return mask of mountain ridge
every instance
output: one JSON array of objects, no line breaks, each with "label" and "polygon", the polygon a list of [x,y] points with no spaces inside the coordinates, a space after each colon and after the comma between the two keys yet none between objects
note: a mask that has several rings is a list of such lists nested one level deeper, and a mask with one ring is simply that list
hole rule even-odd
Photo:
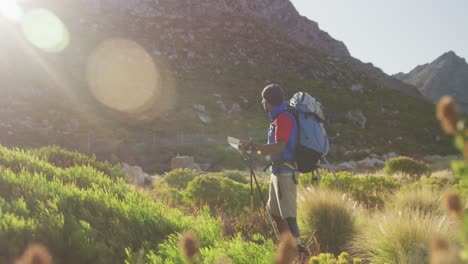
[{"label": "mountain ridge", "polygon": [[453,51],[448,51],[440,56],[430,63],[419,65],[408,73],[399,73],[393,76],[409,84],[416,86],[427,99],[433,102],[437,102],[443,95],[449,95],[453,97],[461,110],[464,112],[468,112],[468,93],[466,89],[468,86],[468,65],[465,59],[459,56]]}]

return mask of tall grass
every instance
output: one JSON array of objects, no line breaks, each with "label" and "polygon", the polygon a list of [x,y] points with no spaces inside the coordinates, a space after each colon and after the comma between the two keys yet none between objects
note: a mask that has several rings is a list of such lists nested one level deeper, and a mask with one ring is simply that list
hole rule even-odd
[{"label": "tall grass", "polygon": [[299,191],[298,216],[299,223],[303,238],[311,247],[312,253],[326,252],[338,254],[346,250],[347,245],[355,235],[357,230],[353,208],[351,203],[346,198],[346,196],[334,191],[326,190],[322,190],[310,188]]},{"label": "tall grass", "polygon": [[447,241],[453,242],[456,241],[458,234],[458,224],[449,220],[444,216],[411,211],[407,210],[403,211],[399,211],[394,209],[390,209],[385,211],[377,213],[372,217],[362,226],[362,230],[353,240],[350,247],[353,254],[358,256],[371,263],[388,263],[397,264],[420,263],[429,263],[429,241],[435,236],[440,237]]},{"label": "tall grass", "polygon": [[386,202],[386,207],[391,208],[397,211],[402,211],[417,212],[421,214],[434,215],[442,215],[445,213],[441,207],[441,199],[442,201],[441,191],[436,189],[430,188],[406,188],[399,191],[392,196],[390,196]]}]

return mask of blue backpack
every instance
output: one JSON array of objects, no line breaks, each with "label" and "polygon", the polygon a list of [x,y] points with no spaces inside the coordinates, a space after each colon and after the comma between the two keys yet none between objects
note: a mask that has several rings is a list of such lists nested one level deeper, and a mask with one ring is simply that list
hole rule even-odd
[{"label": "blue backpack", "polygon": [[307,93],[303,92],[298,92],[290,99],[290,105],[288,110],[295,115],[298,126],[298,140],[295,153],[295,160],[298,166],[298,170],[302,173],[306,173],[314,171],[320,159],[328,154],[329,148],[329,140],[323,124],[324,120],[325,120],[322,107],[319,101],[318,101]]}]

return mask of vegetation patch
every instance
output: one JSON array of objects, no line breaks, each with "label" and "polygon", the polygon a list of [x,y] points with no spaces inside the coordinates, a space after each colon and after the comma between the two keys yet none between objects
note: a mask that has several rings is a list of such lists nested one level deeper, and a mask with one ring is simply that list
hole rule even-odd
[{"label": "vegetation patch", "polygon": [[418,161],[412,158],[408,157],[400,156],[401,157],[396,157],[388,159],[385,164],[385,170],[388,175],[392,175],[398,173],[402,174],[404,178],[409,178],[414,181],[414,180],[418,180],[423,176],[430,177],[431,171],[428,165],[421,161]]}]

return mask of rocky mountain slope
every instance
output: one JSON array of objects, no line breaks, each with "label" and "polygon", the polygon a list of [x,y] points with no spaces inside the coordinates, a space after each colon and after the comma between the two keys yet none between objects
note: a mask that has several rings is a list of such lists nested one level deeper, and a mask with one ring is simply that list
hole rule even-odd
[{"label": "rocky mountain slope", "polygon": [[[259,92],[268,82],[276,82],[283,86],[288,96],[297,91],[304,90],[319,98],[326,107],[329,131],[333,141],[332,153],[338,157],[347,150],[374,147],[376,152],[386,153],[392,151],[402,153],[447,151],[446,147],[431,144],[442,135],[433,116],[433,106],[422,100],[416,88],[386,74],[371,64],[366,64],[351,56],[343,43],[334,39],[327,33],[319,29],[318,24],[301,16],[288,0],[256,0],[250,1],[204,0],[200,1],[178,0],[109,0],[93,1],[89,0],[63,1],[40,0],[24,2],[24,8],[45,7],[57,14],[70,31],[70,44],[61,53],[46,53],[34,48],[23,39],[19,29],[0,20],[0,30],[12,33],[0,43],[3,59],[0,63],[1,84],[9,89],[0,89],[10,97],[4,97],[5,104],[0,141],[6,145],[37,146],[47,144],[55,144],[144,167],[148,170],[166,168],[170,158],[178,154],[195,155],[204,162],[231,162],[224,152],[226,135],[263,138],[267,120],[260,108]],[[161,72],[157,96],[131,111],[124,112],[101,105],[90,91],[89,64],[97,50],[103,50],[102,44],[111,40],[141,46]],[[124,49],[103,61],[111,61],[117,57],[126,62],[138,65],[133,59],[126,57],[129,49]],[[112,87],[108,87],[110,93],[119,93]],[[128,81],[114,74],[115,80]],[[100,70],[113,66],[90,68]],[[129,92],[138,93],[132,86]],[[15,67],[9,66],[11,61],[15,62]],[[20,109],[14,105],[21,101]]]},{"label": "rocky mountain slope", "polygon": [[407,74],[403,73],[396,74],[395,77],[409,84],[416,86],[422,94],[432,102],[437,102],[442,96],[447,95],[453,96],[458,105],[464,112],[468,112],[468,65],[465,59],[460,57],[452,51],[449,51],[432,62],[427,64],[419,65]]},{"label": "rocky mountain slope", "polygon": [[[411,86],[403,83],[387,75],[371,64],[365,64],[350,56],[349,52],[343,42],[336,40],[320,29],[317,23],[301,16],[289,0],[205,0],[201,1],[181,0],[132,0],[128,1],[110,0],[92,1],[88,0],[70,1],[55,1],[47,0],[42,2],[59,12],[67,21],[67,25],[85,35],[91,28],[93,36],[106,35],[117,35],[129,37],[138,37],[139,42],[145,41],[152,54],[175,63],[174,68],[188,68],[195,60],[198,68],[200,60],[209,65],[222,62],[223,67],[240,65],[244,63],[262,67],[266,64],[277,70],[290,70],[302,78],[311,77],[318,80],[343,79],[351,82],[352,76],[343,76],[350,70],[334,66],[339,63],[357,72],[367,75],[388,87],[415,96],[419,96],[419,92]],[[308,54],[299,49],[309,48],[317,54]]]}]

